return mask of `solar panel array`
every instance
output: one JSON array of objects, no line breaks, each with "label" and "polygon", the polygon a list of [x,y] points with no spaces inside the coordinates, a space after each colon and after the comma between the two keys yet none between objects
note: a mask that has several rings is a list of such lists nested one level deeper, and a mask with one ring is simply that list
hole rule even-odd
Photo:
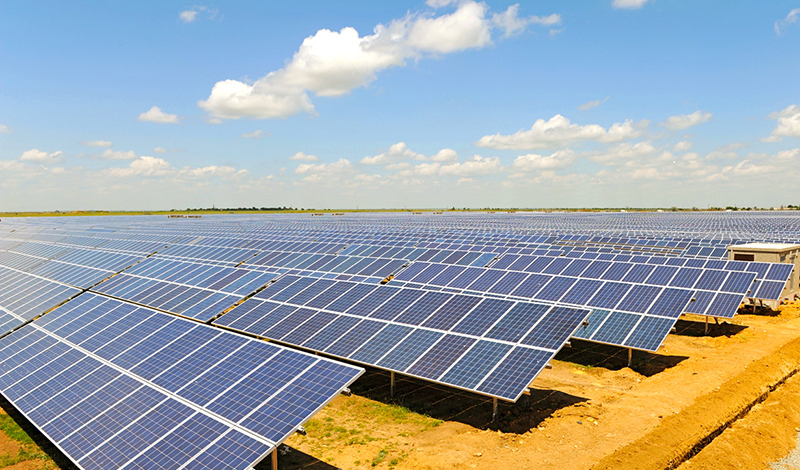
[{"label": "solar panel array", "polygon": [[510,301],[467,295],[287,275],[215,321],[217,325],[337,357],[515,402],[583,322],[591,311],[584,309],[559,307],[526,301]]},{"label": "solar panel array", "polygon": [[168,219],[161,217],[103,217],[4,219],[0,224],[0,391],[81,468],[249,468],[360,375],[363,369],[298,351],[302,349],[349,362],[368,365],[505,400],[516,401],[570,337],[648,351],[656,351],[682,313],[731,318],[744,298],[779,300],[792,275],[793,265],[726,261],[726,245],[750,241],[795,243],[800,237],[800,216],[778,213],[629,214],[398,214],[206,216],[202,219]]},{"label": "solar panel array", "polygon": [[0,388],[3,394],[72,460],[84,469],[135,468],[247,468],[268,454],[273,448],[364,371],[358,368],[298,352],[90,293],[0,340]]}]

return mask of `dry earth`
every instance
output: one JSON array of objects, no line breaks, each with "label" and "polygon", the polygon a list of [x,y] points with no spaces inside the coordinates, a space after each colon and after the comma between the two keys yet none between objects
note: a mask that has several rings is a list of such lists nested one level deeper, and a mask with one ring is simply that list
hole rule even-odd
[{"label": "dry earth", "polygon": [[[634,352],[632,368],[627,367],[626,350],[576,341],[558,355],[551,370],[545,370],[535,382],[533,393],[516,404],[501,403],[499,421],[491,423],[491,400],[406,378],[398,382],[396,398],[389,398],[388,374],[372,369],[353,385],[353,397],[338,397],[306,425],[308,436],[294,435],[280,451],[280,468],[317,470],[389,468],[394,469],[557,469],[561,470],[638,469],[791,469],[797,460],[797,436],[800,431],[800,376],[793,375],[800,366],[800,305],[788,305],[778,312],[742,312],[734,320],[713,325],[705,336],[702,316],[681,320],[657,355]],[[8,437],[8,425],[0,433],[0,462],[7,466],[22,446],[36,454],[36,445]],[[46,452],[64,466],[65,460],[6,403],[0,403]],[[1,468],[28,469],[57,468],[54,462],[36,457]],[[272,468],[268,461],[257,467],[261,470]]]}]

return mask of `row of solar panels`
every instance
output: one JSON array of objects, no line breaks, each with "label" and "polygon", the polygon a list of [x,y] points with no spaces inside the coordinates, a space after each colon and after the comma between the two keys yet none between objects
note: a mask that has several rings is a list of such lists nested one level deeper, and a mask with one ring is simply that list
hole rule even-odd
[{"label": "row of solar panels", "polygon": [[[85,293],[0,340],[0,388],[5,396],[81,468],[163,467],[202,468],[244,468],[255,463],[356,377],[362,370],[284,349],[272,353],[247,348],[273,347],[257,341],[244,345],[217,330],[95,294]],[[472,389],[495,396],[518,397],[590,312],[517,301],[511,309],[495,309],[486,298],[462,296],[449,304],[451,317],[461,314],[460,306],[479,304],[488,312],[500,312],[502,320],[483,337],[437,332],[426,326],[391,321],[358,320],[358,315],[343,313],[330,321],[337,329],[312,332],[317,342],[326,337],[335,341],[322,352],[376,356],[378,349],[394,343],[391,369]],[[161,306],[175,308],[177,298],[197,301],[198,292],[225,288],[250,274],[217,265],[188,266],[153,258],[98,285],[93,289],[129,288],[116,294],[147,293],[136,299],[157,303],[160,298],[173,303]],[[39,300],[46,291],[73,296],[81,291],[16,269],[5,268],[0,277],[13,295],[0,304],[26,307],[6,302]],[[262,325],[273,323],[270,335],[282,330],[300,337],[289,325],[310,327],[300,320],[307,311],[284,303],[286,316],[258,322]],[[253,315],[250,303],[277,304],[271,300],[252,298],[229,313]],[[416,316],[446,305],[428,298],[415,306]],[[132,286],[153,281],[144,274],[178,281],[136,290]],[[17,266],[30,269],[51,262],[42,256],[34,262]],[[366,349],[360,348],[360,339],[369,340],[372,332],[381,336]],[[237,299],[238,295],[215,302],[212,312]],[[521,338],[507,336],[533,323]],[[51,309],[29,308],[31,318]],[[261,292],[279,293],[278,283]],[[185,283],[205,283],[205,288],[193,288]],[[368,286],[394,292],[392,287]],[[321,308],[315,314],[330,314]],[[64,302],[58,294],[53,301]]]},{"label": "row of solar panels", "polygon": [[[93,287],[93,291],[202,321],[209,321],[232,307],[248,295],[275,278],[278,274],[215,265],[180,262],[151,257]],[[580,311],[579,315],[566,322],[553,315],[551,321],[560,321],[561,337],[548,346],[548,354],[521,371],[514,371],[519,376],[510,391],[502,387],[496,395],[505,398],[519,396],[541,368],[585,319],[589,311],[572,308],[566,311]],[[416,303],[409,297],[391,302],[398,308],[408,307],[418,309],[428,300]],[[471,311],[459,303],[447,305],[461,305],[461,309],[450,311],[450,315],[464,315]],[[441,304],[431,303],[424,308],[436,310]],[[396,288],[384,287],[382,293],[393,292]],[[55,298],[54,303],[59,303],[67,299]],[[355,282],[347,282],[347,286],[360,285]],[[419,294],[427,294],[421,290],[414,290]],[[69,295],[74,295],[77,291],[71,290]],[[19,277],[25,274],[14,271]],[[378,279],[372,277],[371,282],[375,283]],[[27,275],[31,279],[42,279]],[[482,297],[471,297],[479,301]],[[375,285],[361,287],[375,288]],[[489,336],[486,340],[496,339]],[[304,294],[309,295],[313,289]],[[34,314],[43,313],[37,310]]]},{"label": "row of solar panels", "polygon": [[86,292],[61,307],[0,339],[0,390],[8,400],[81,469],[138,468],[246,469],[255,465],[315,413],[363,373],[362,369],[229,333],[222,330]]},{"label": "row of solar panels", "polygon": [[[586,271],[596,271],[605,277],[573,280],[564,277],[508,275],[501,281],[498,272],[453,266],[445,270],[443,265],[430,266],[418,276],[411,278],[415,268],[427,266],[419,262],[401,274],[418,287],[470,290],[474,292],[523,297],[549,302],[559,302],[614,311],[588,339],[600,342],[655,351],[673,326],[664,321],[646,317],[650,315],[675,319],[682,313],[694,313],[731,318],[743,297],[730,294],[741,292],[751,279],[741,272],[724,273],[706,269],[698,280],[700,269],[680,268],[687,273],[675,275],[678,267],[655,265],[637,265],[627,262],[588,261],[583,259],[573,259],[506,255],[498,261],[544,261],[543,272],[560,263],[566,275],[574,275],[567,268],[578,266]],[[98,291],[182,315],[207,321],[239,300],[235,295],[207,288],[213,283],[191,282],[194,277],[204,282],[201,273],[214,271],[218,277],[211,276],[208,280],[226,279],[226,272],[241,282],[249,277],[256,280],[236,294],[244,295],[276,275],[202,264],[168,263],[151,258],[129,272],[143,272],[135,283],[128,283],[128,273],[100,286]],[[632,290],[624,283],[612,282],[618,278],[605,273],[625,274],[624,282],[649,282],[648,278],[675,276],[670,285],[700,289],[693,293],[695,301],[687,306],[687,292],[668,291],[663,293],[642,287]],[[641,336],[634,331],[650,329],[649,321],[659,323],[662,336],[658,341],[653,334]],[[761,293],[769,288],[780,293],[782,282],[766,282],[758,288]],[[158,269],[141,270],[148,266],[161,266],[162,271],[182,274],[178,280],[160,274]],[[646,262],[662,260],[672,262],[671,258],[633,257]],[[690,278],[697,280],[697,285],[681,284],[676,280]],[[365,281],[356,277],[325,275],[330,278]],[[612,320],[622,315],[629,321],[620,323]],[[740,267],[749,265],[742,262],[728,262]],[[350,258],[340,257],[338,265]],[[775,265],[785,270],[790,265]],[[316,273],[298,271],[306,276]],[[749,263],[767,267],[765,263]],[[376,283],[378,279],[365,280]],[[189,285],[179,285],[187,280]],[[637,273],[638,279],[630,278]],[[711,290],[728,291],[715,293]],[[626,311],[628,315],[615,312]],[[390,272],[381,272],[381,277]],[[663,281],[654,284],[665,285]]]}]

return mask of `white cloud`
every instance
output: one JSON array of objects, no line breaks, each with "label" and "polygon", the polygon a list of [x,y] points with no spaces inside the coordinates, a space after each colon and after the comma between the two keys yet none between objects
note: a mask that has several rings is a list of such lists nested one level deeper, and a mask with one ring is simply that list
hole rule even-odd
[{"label": "white cloud", "polygon": [[167,151],[167,150],[161,147],[157,147],[153,149],[154,154],[155,153],[166,153]]},{"label": "white cloud", "polygon": [[568,119],[561,115],[556,115],[546,122],[542,119],[537,120],[529,130],[522,130],[510,135],[495,134],[482,137],[476,144],[481,147],[500,149],[522,150],[555,148],[583,141],[593,141],[606,143],[622,141],[639,137],[649,124],[649,121],[644,120],[636,123],[630,120],[620,123],[616,123],[606,130],[602,126],[595,124],[584,125],[572,124]]},{"label": "white cloud", "polygon": [[723,174],[729,172],[739,176],[753,176],[768,173],[772,173],[780,171],[780,168],[770,165],[764,165],[755,163],[749,160],[744,160],[733,166],[729,166],[722,169]]},{"label": "white cloud", "polygon": [[319,161],[319,158],[315,155],[311,155],[303,153],[305,152],[300,151],[293,155],[288,158],[289,160],[302,161]]},{"label": "white cloud", "polygon": [[[18,160],[0,160],[0,170],[4,171],[25,172],[30,172],[31,166],[23,163]],[[1,186],[4,181],[0,181]]]},{"label": "white cloud", "polygon": [[406,170],[412,167],[412,164],[408,162],[399,162],[401,163],[396,163],[388,165],[385,167],[387,170],[394,171]]},{"label": "white cloud", "polygon": [[777,35],[782,35],[785,28],[790,25],[797,23],[800,16],[800,8],[795,8],[789,12],[787,16],[782,20],[776,21],[774,25],[774,30]]},{"label": "white cloud", "polygon": [[736,142],[721,146],[717,148],[705,156],[705,160],[730,159],[737,159],[741,157],[737,151],[744,148],[749,147],[749,144],[742,142]]},{"label": "white cloud", "polygon": [[10,133],[11,131],[11,129],[5,125],[1,124],[0,125],[0,134],[3,133]]},{"label": "white cloud", "polygon": [[148,156],[141,156],[130,163],[127,168],[112,168],[105,170],[106,174],[116,177],[130,177],[134,176],[155,177],[171,175],[175,173],[175,169],[167,162],[160,158]]},{"label": "white cloud", "polygon": [[612,146],[602,152],[588,157],[593,161],[608,165],[623,165],[632,162],[637,162],[646,157],[651,157],[659,151],[650,142],[646,141],[633,144],[625,142]]},{"label": "white cloud", "polygon": [[775,159],[780,160],[788,160],[797,159],[800,155],[800,148],[795,148],[795,149],[780,151],[775,155]]},{"label": "white cloud", "polygon": [[698,110],[690,114],[677,115],[668,117],[665,121],[659,124],[671,130],[682,130],[709,121],[712,117],[713,114],[699,110]]},{"label": "white cloud", "polygon": [[646,179],[650,180],[657,179],[663,179],[658,169],[654,168],[642,168],[634,170],[631,174],[632,179]]},{"label": "white cloud", "polygon": [[596,100],[590,101],[579,106],[578,108],[581,110],[590,110],[595,108],[606,102],[609,98],[610,97],[607,97],[601,100]]},{"label": "white cloud", "polygon": [[186,10],[179,13],[179,19],[186,23],[190,23],[194,21],[196,19],[198,12],[193,10]]},{"label": "white cloud", "polygon": [[112,146],[112,142],[108,141],[100,140],[97,140],[93,141],[81,141],[79,144],[84,146],[95,147],[107,148]]},{"label": "white cloud", "polygon": [[137,158],[134,151],[122,152],[124,151],[114,151],[110,149],[106,149],[101,155],[101,159],[112,160],[134,160]]},{"label": "white cloud", "polygon": [[370,165],[384,165],[405,160],[426,160],[425,156],[409,149],[403,141],[390,146],[389,151],[384,153],[369,157],[364,157],[359,163]]},{"label": "white cloud", "polygon": [[328,164],[323,163],[319,164],[300,164],[295,170],[295,174],[335,173],[340,173],[352,169],[352,166],[349,160],[342,158],[336,162]]},{"label": "white cloud", "polygon": [[379,180],[382,177],[379,175],[358,174],[354,176],[354,180],[361,182],[371,182]]},{"label": "white cloud", "polygon": [[548,16],[532,16],[525,18],[518,17],[519,3],[508,7],[506,11],[502,13],[496,13],[492,15],[492,22],[494,26],[504,30],[504,36],[507,37],[523,32],[530,24],[537,24],[545,26],[561,25],[562,19],[559,14],[552,14]]},{"label": "white cloud", "polygon": [[412,20],[407,39],[408,46],[419,51],[439,53],[450,53],[471,48],[481,48],[491,43],[490,24],[484,17],[488,8],[487,4],[467,0],[461,3],[455,12],[437,17],[429,17],[423,16]]},{"label": "white cloud", "polygon": [[454,163],[442,165],[439,172],[442,175],[465,176],[484,176],[490,174],[496,173],[502,170],[502,165],[498,157],[493,157],[487,158],[476,155],[462,163]]},{"label": "white cloud", "polygon": [[218,9],[206,6],[195,6],[190,9],[179,12],[179,19],[185,23],[191,23],[197,20],[200,13],[205,13],[206,19],[214,19],[218,13]]},{"label": "white cloud", "polygon": [[648,0],[614,0],[612,4],[613,8],[620,9],[638,9],[642,7]]},{"label": "white cloud", "polygon": [[250,173],[245,169],[238,170],[231,166],[224,165],[220,166],[214,165],[204,167],[196,168],[187,167],[179,171],[177,178],[196,178],[201,179],[205,178],[218,177],[225,179],[235,178],[248,175]]},{"label": "white cloud", "polygon": [[675,144],[673,149],[676,151],[688,151],[692,149],[693,147],[693,143],[689,141],[682,141]]},{"label": "white cloud", "polygon": [[441,150],[434,155],[430,157],[431,161],[444,163],[453,162],[458,160],[458,156],[455,150],[447,148]]},{"label": "white cloud", "polygon": [[498,157],[494,157],[486,158],[479,155],[475,155],[462,163],[456,162],[447,163],[443,164],[438,162],[404,166],[396,175],[400,177],[419,176],[423,177],[440,176],[457,176],[461,177],[484,176],[497,173],[502,171],[503,167]]},{"label": "white cloud", "polygon": [[259,129],[254,131],[250,133],[246,133],[239,135],[243,138],[259,139],[260,138],[265,134],[264,131]]},{"label": "white cloud", "polygon": [[60,151],[49,153],[35,149],[31,149],[23,153],[20,158],[21,161],[25,161],[43,164],[53,164],[62,162],[64,159],[64,154]]},{"label": "white cloud", "polygon": [[549,170],[567,167],[575,160],[575,152],[569,149],[564,149],[556,152],[548,156],[544,156],[536,154],[531,154],[519,156],[515,159],[511,166],[512,170],[520,172],[528,172],[542,170]]},{"label": "white cloud", "polygon": [[800,106],[796,105],[791,105],[779,112],[774,112],[769,115],[769,119],[777,119],[777,124],[775,128],[771,133],[770,137],[763,139],[764,141],[773,142],[781,140],[781,137],[800,137]]},{"label": "white cloud", "polygon": [[451,4],[456,2],[458,0],[425,0],[427,1],[425,3],[429,6],[433,8],[440,8]]},{"label": "white cloud", "polygon": [[146,112],[141,113],[138,117],[138,120],[142,122],[151,122],[163,124],[168,123],[179,123],[179,119],[177,114],[172,114],[164,113],[158,106],[154,106]]},{"label": "white cloud", "polygon": [[[378,78],[376,74],[388,68],[404,66],[409,59],[418,59],[427,54],[442,54],[483,47],[491,43],[492,21],[486,18],[488,7],[485,3],[468,0],[461,0],[454,12],[437,16],[429,14],[409,13],[403,18],[394,20],[387,26],[380,24],[375,27],[372,35],[362,36],[352,27],[346,27],[337,32],[323,29],[305,39],[298,50],[283,68],[272,72],[252,83],[229,79],[217,82],[213,87],[208,98],[197,103],[212,116],[212,120],[249,118],[264,119],[284,118],[298,114],[315,112],[309,93],[325,97],[336,97],[344,95],[359,87],[365,87]],[[543,18],[531,17],[524,21],[550,24],[561,17],[552,16]],[[437,1],[435,7],[452,3]]]}]

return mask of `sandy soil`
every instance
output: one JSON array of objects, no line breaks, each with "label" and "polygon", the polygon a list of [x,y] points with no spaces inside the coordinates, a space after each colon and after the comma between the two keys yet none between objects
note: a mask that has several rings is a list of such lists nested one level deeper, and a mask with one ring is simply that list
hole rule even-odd
[{"label": "sandy soil", "polygon": [[[800,363],[800,305],[784,306],[780,314],[766,312],[741,314],[732,321],[710,326],[709,334],[704,336],[702,316],[679,321],[676,334],[670,335],[658,355],[634,352],[632,368],[627,368],[627,351],[578,341],[560,353],[551,370],[546,370],[535,382],[528,409],[524,399],[514,405],[502,404],[499,423],[490,423],[491,402],[410,380],[398,384],[400,395],[394,401],[388,397],[388,377],[374,370],[353,386],[354,397],[339,397],[312,422],[329,420],[342,428],[342,435],[363,430],[373,439],[365,441],[349,441],[329,432],[294,437],[287,443],[293,448],[280,458],[280,468],[357,469],[380,467],[403,469],[644,469],[674,468],[699,451],[683,468],[768,468],[795,448],[796,425],[788,416],[800,416],[785,400],[793,380],[780,384]],[[358,412],[363,403],[396,404],[443,421],[426,427],[399,423],[379,413]],[[758,413],[765,408],[788,417],[776,422],[775,416]],[[768,399],[750,410],[754,401]],[[742,452],[749,456],[740,466]],[[748,418],[762,425],[747,425]],[[772,436],[764,443],[767,428]],[[767,406],[778,399],[781,406]],[[715,451],[728,441],[730,447]],[[729,436],[742,429],[738,438]]]},{"label": "sandy soil", "polygon": [[[574,341],[533,384],[537,388],[516,404],[501,403],[499,422],[491,423],[491,400],[406,378],[398,381],[396,398],[390,398],[388,374],[372,369],[353,385],[353,397],[339,397],[307,424],[308,436],[294,435],[281,450],[280,469],[314,469],[318,470],[387,468],[394,469],[598,469],[766,469],[795,450],[800,418],[800,375],[792,376],[800,366],[800,305],[785,306],[780,312],[744,313],[717,326],[712,323],[708,336],[703,333],[703,317],[681,320],[657,355],[634,352],[632,368],[627,367],[627,350]],[[44,469],[47,463],[30,461],[4,468]],[[13,452],[13,442],[0,432],[0,452]],[[64,459],[50,449],[49,453],[60,463]],[[261,470],[270,468],[269,461],[257,466]],[[34,434],[24,422],[23,429]]]}]

